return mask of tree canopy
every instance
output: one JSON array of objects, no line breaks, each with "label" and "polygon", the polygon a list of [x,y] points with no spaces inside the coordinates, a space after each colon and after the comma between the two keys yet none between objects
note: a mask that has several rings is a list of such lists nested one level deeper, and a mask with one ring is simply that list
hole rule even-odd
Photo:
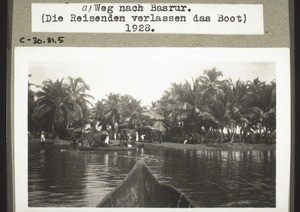
[{"label": "tree canopy", "polygon": [[[249,142],[253,141],[251,135],[257,135],[258,142],[274,142],[276,130],[276,82],[267,83],[261,81],[257,78],[246,82],[238,80],[234,82],[230,79],[224,79],[222,72],[214,68],[210,70],[205,70],[203,74],[183,83],[172,83],[169,89],[165,91],[161,98],[152,102],[150,106],[142,106],[141,101],[127,94],[123,95],[115,93],[109,93],[102,99],[92,103],[93,97],[88,94],[89,86],[80,78],[65,78],[54,81],[48,80],[37,86],[39,90],[35,92],[31,89],[32,84],[28,84],[28,124],[29,130],[44,130],[59,133],[73,126],[83,126],[88,123],[95,122],[112,125],[125,123],[136,130],[147,118],[142,113],[151,110],[164,119],[160,121],[167,130],[169,139],[189,137],[195,142],[232,142],[238,141]],[[226,131],[226,139],[224,133]]]}]

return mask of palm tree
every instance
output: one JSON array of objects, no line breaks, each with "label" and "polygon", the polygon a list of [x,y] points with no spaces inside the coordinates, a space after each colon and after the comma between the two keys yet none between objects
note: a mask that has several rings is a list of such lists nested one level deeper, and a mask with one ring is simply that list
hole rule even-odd
[{"label": "palm tree", "polygon": [[222,72],[217,70],[216,68],[212,68],[214,69],[204,71],[204,75],[199,77],[200,82],[202,83],[204,104],[204,110],[208,112],[212,117],[210,117],[210,122],[214,121],[218,124],[220,132],[220,141],[223,142],[224,138],[223,129],[226,127],[229,134],[231,133],[230,142],[233,142],[235,131],[237,124],[237,120],[239,117],[239,110],[237,106],[238,93],[239,89],[239,80],[236,85],[230,80],[219,80],[219,78],[223,76]]},{"label": "palm tree", "polygon": [[156,110],[158,106],[158,105],[157,101],[151,101],[151,105],[149,107],[150,110]]},{"label": "palm tree", "polygon": [[247,110],[248,105],[247,104],[247,87],[245,83],[239,80],[234,84],[233,83],[231,79],[230,81],[233,85],[233,89],[234,95],[236,99],[235,106],[237,110],[235,120],[240,129],[239,139],[241,143],[243,139],[245,142],[247,138],[247,132],[249,125],[249,121],[251,117],[252,113],[248,113],[250,112]]},{"label": "palm tree", "polygon": [[129,119],[132,113],[132,110],[130,110],[130,105],[133,100],[133,97],[129,95],[125,94],[127,95],[124,95],[120,96],[119,110],[121,117],[121,122],[125,122],[124,121]]},{"label": "palm tree", "polygon": [[[36,108],[37,104],[36,99],[36,94],[31,88],[31,86],[35,86],[34,84],[30,83],[28,83],[28,130],[30,131],[36,128],[37,127],[36,116]],[[29,77],[31,77],[30,73],[28,76]]]},{"label": "palm tree", "polygon": [[265,138],[267,138],[267,132],[275,132],[276,124],[275,120],[276,88],[275,81],[268,85],[264,82],[260,82],[258,78],[252,81],[245,83],[239,80],[234,83],[231,79],[221,80],[222,72],[218,71],[214,69],[204,71],[204,75],[197,78],[190,83],[186,81],[184,84],[173,83],[170,89],[168,89],[157,103],[157,111],[162,114],[172,124],[173,128],[176,127],[178,122],[182,123],[181,128],[183,131],[183,124],[187,130],[191,129],[194,135],[200,127],[205,128],[206,134],[217,125],[220,131],[220,142],[224,141],[223,129],[227,128],[229,141],[233,143],[237,127],[240,127],[240,140],[242,140],[242,134],[247,136],[247,131],[252,128],[259,126],[265,130]]},{"label": "palm tree", "polygon": [[[195,140],[197,137],[197,133],[205,120],[209,119],[213,119],[213,116],[204,110],[204,91],[202,86],[200,83],[200,79],[195,79],[197,80],[192,79],[192,83],[187,82],[186,80],[185,84],[179,84],[173,83],[169,91],[167,91],[163,97],[159,102],[159,106],[165,111],[162,111],[172,123],[175,121],[181,123],[183,120],[184,126],[185,124],[187,130],[191,130]],[[182,124],[181,126],[180,124],[183,133]]]},{"label": "palm tree", "polygon": [[107,95],[107,99],[104,99],[103,101],[105,108],[104,123],[109,124],[113,126],[116,124],[114,123],[119,123],[120,119],[121,119],[120,112],[120,101],[121,99],[119,94],[117,94],[111,93]]},{"label": "palm tree", "polygon": [[204,99],[208,99],[213,96],[221,94],[223,90],[222,89],[224,81],[227,81],[225,80],[221,80],[220,82],[219,78],[223,76],[222,72],[216,70],[218,69],[214,68],[210,70],[204,70],[204,75],[199,77],[199,79],[202,85],[204,92]]},{"label": "palm tree", "polygon": [[198,121],[200,117],[203,117],[203,113],[207,113],[203,109],[203,105],[204,101],[203,96],[203,88],[198,79],[194,80],[193,78],[191,83],[190,84],[187,80],[186,82],[184,86],[185,86],[184,104],[182,108],[182,109],[188,111],[190,122],[191,120],[191,128],[194,138],[196,138],[197,127]]},{"label": "palm tree", "polygon": [[129,113],[130,113],[129,120],[129,124],[135,127],[134,128],[134,129],[138,129],[136,128],[141,125],[142,120],[141,117],[141,113],[142,113],[144,109],[141,105],[141,101],[133,98],[132,99],[130,102],[131,103],[127,105]]},{"label": "palm tree", "polygon": [[248,121],[245,116],[244,117],[242,111],[243,113],[244,102],[243,100],[246,92],[245,85],[244,83],[239,80],[238,80],[234,83],[231,78],[226,81],[224,81],[225,85],[225,87],[223,90],[223,95],[229,96],[228,97],[229,104],[227,105],[229,113],[231,119],[230,123],[230,127],[228,127],[228,131],[230,135],[230,142],[232,143],[234,140],[235,133],[237,126],[239,126],[241,130],[248,122]]},{"label": "palm tree", "polygon": [[61,128],[65,128],[79,120],[82,119],[82,110],[79,104],[72,101],[69,90],[68,84],[64,83],[64,79],[61,79],[54,82],[50,80],[44,81],[40,91],[37,92],[37,104],[38,102],[37,113],[38,119],[45,125],[50,124],[52,132]]},{"label": "palm tree", "polygon": [[219,127],[220,133],[220,142],[222,143],[224,140],[224,135],[223,131],[225,127],[229,127],[233,121],[231,116],[232,102],[231,96],[230,89],[225,83],[223,86],[223,92],[218,95],[215,95],[209,99],[209,104],[206,108],[206,111],[212,115],[216,121]]},{"label": "palm tree", "polygon": [[105,105],[104,105],[103,101],[99,101],[99,99],[95,104],[91,111],[91,115],[93,119],[100,122],[100,123],[104,122],[103,118],[104,118],[106,111]]},{"label": "palm tree", "polygon": [[86,91],[90,90],[90,87],[84,82],[82,78],[75,78],[69,77],[69,86],[68,86],[70,90],[70,97],[72,101],[76,101],[84,105],[87,104],[92,105],[92,103],[88,100],[90,99],[94,99],[91,95],[87,94],[86,95]]},{"label": "palm tree", "polygon": [[173,83],[168,91],[165,91],[165,93],[162,97],[158,102],[158,109],[159,113],[163,114],[163,116],[167,118],[165,119],[176,126],[178,121],[179,122],[180,122],[184,120],[188,117],[188,112],[181,109],[184,108],[184,97],[185,93],[183,84],[179,84]]},{"label": "palm tree", "polygon": [[248,105],[249,105],[249,109],[252,113],[255,118],[256,123],[260,124],[263,129],[264,127],[264,131],[265,143],[267,140],[267,136],[269,131],[274,132],[276,128],[276,84],[275,82],[271,82],[270,86],[263,82],[260,82],[258,78],[252,82],[248,82],[248,92],[247,96],[249,100]]},{"label": "palm tree", "polygon": [[89,87],[82,78],[74,78],[70,77],[68,78],[69,82],[69,86],[68,84],[70,91],[69,90],[70,95],[70,99],[75,102],[81,107],[83,116],[82,123],[78,123],[79,125],[84,124],[85,124],[90,121],[89,115],[90,115],[89,107],[90,107],[93,105],[90,100],[94,100],[93,96],[90,95],[85,92],[91,89]]}]

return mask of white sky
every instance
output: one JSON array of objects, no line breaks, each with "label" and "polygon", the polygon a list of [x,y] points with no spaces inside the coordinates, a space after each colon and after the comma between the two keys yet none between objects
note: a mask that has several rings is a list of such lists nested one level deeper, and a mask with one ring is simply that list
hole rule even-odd
[{"label": "white sky", "polygon": [[258,77],[262,81],[270,82],[275,79],[275,63],[271,62],[205,62],[188,59],[189,60],[174,58],[155,57],[146,59],[134,58],[129,55],[122,58],[110,56],[98,60],[86,61],[35,61],[30,63],[29,72],[32,76],[29,78],[29,82],[41,85],[43,81],[50,79],[54,81],[63,77],[80,77],[91,87],[88,93],[94,96],[95,100],[102,100],[109,92],[124,94],[128,94],[139,100],[142,100],[142,105],[150,105],[151,101],[157,101],[162,95],[170,86],[172,82],[180,83],[186,80],[191,81],[192,77],[196,77],[203,74],[203,70],[210,69],[214,67],[223,72],[223,78],[231,78],[235,81],[239,79],[243,81],[252,80]]}]

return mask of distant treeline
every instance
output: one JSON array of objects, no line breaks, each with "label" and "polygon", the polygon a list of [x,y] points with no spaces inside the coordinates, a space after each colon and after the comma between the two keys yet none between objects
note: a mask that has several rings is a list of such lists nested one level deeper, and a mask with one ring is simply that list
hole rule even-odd
[{"label": "distant treeline", "polygon": [[[84,127],[87,123],[94,127],[96,123],[114,126],[126,123],[126,127],[138,130],[143,124],[152,125],[151,121],[140,115],[147,110],[154,111],[165,118],[161,121],[166,130],[161,133],[164,140],[181,142],[186,139],[191,143],[241,142],[274,143],[276,136],[276,84],[274,80],[270,83],[262,82],[258,78],[244,82],[239,80],[234,82],[230,79],[222,79],[222,72],[212,69],[205,70],[204,74],[184,83],[172,83],[169,88],[160,99],[147,106],[142,106],[140,101],[129,95],[123,95],[112,93],[108,94],[104,99],[98,101],[94,104],[90,103],[93,97],[87,94],[89,87],[81,78],[75,78],[59,79],[54,82],[50,80],[44,81],[42,85],[28,85],[28,125],[29,131],[47,131],[63,137],[68,129],[72,127]],[[31,86],[36,86],[38,91],[34,92]]]}]

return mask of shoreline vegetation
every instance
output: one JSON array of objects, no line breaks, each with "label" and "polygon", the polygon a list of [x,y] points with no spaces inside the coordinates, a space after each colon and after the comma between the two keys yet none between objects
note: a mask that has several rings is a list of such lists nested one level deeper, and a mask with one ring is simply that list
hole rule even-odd
[{"label": "shoreline vegetation", "polygon": [[[190,83],[187,79],[184,83],[171,83],[170,88],[164,92],[161,98],[151,103],[151,105],[143,106],[141,101],[127,94],[109,93],[103,99],[92,102],[94,98],[86,92],[91,88],[80,78],[64,78],[53,81],[48,79],[40,85],[34,85],[28,82],[28,136],[37,138],[41,136],[41,132],[45,132],[46,137],[76,142],[86,139],[94,141],[95,145],[105,144],[106,136],[113,140],[141,140],[158,141],[157,146],[175,148],[219,148],[250,149],[255,147],[266,148],[275,146],[276,142],[276,84],[275,80],[268,83],[256,79],[245,82],[238,80],[234,82],[230,79],[222,79],[222,72],[214,68],[210,70],[204,70],[203,75],[197,76]],[[36,87],[35,92],[30,88]],[[99,132],[106,132],[100,136]]]},{"label": "shoreline vegetation", "polygon": [[[145,141],[144,144],[153,148],[167,148],[181,150],[229,150],[238,151],[259,150],[263,151],[272,150],[276,150],[276,144],[256,144],[238,143],[229,144],[231,143],[216,144],[185,144],[181,143],[165,142],[160,143],[158,142],[149,142]],[[70,145],[74,142],[71,140],[65,140],[57,138],[56,138],[54,139],[53,140],[53,144],[56,145],[67,146],[65,145]],[[29,138],[29,143],[40,143],[40,139],[38,138],[31,138],[30,140]],[[111,140],[113,143],[119,141]]]}]

